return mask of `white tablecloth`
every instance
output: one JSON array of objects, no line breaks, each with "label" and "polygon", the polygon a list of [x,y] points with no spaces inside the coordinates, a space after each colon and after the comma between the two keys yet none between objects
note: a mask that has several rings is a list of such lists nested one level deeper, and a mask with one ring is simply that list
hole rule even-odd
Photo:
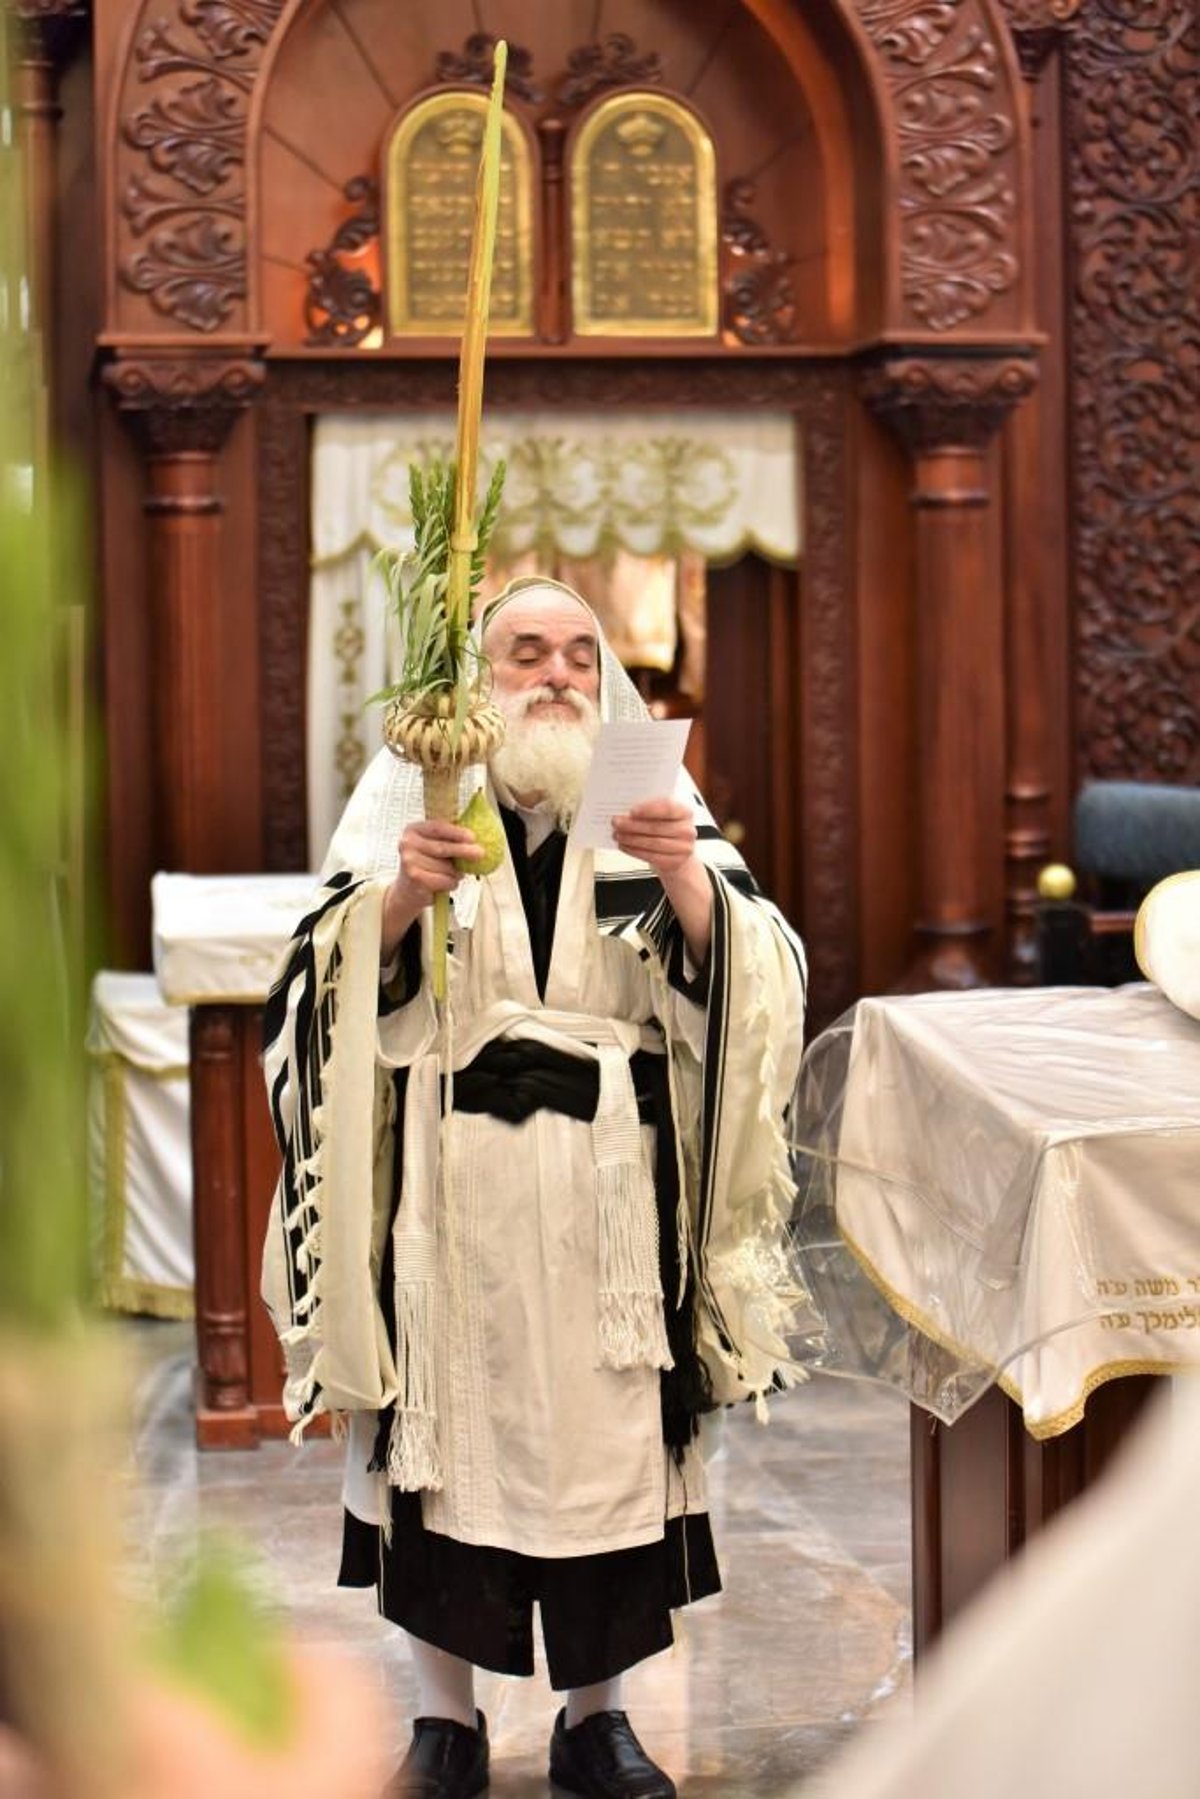
[{"label": "white tablecloth", "polygon": [[[1109,991],[1085,989],[1001,990],[866,1000],[811,1048],[795,1130],[801,1150],[801,1237],[815,1260],[814,1287],[824,1288],[834,1360],[896,1381],[930,1409],[951,1418],[996,1378],[1021,1406],[1031,1434],[1050,1437],[1078,1422],[1090,1391],[1113,1376],[1200,1366],[1200,1027],[1149,985]],[[879,1297],[914,1331],[890,1330],[879,1316]],[[875,1292],[864,1299],[842,1245],[869,1277]],[[836,1215],[837,1246],[820,1229],[823,1203]]]},{"label": "white tablecloth", "polygon": [[307,874],[211,876],[159,873],[152,879],[153,961],[163,998],[178,1006],[227,1003],[252,1004],[265,1000],[278,960],[317,886],[317,877]]},{"label": "white tablecloth", "polygon": [[121,1310],[178,1318],[191,1316],[193,1307],[192,1191],[189,1108],[187,1012],[164,1004],[153,975],[103,972],[94,979],[89,1027],[89,1186],[93,1218],[98,1296],[102,1304]]}]

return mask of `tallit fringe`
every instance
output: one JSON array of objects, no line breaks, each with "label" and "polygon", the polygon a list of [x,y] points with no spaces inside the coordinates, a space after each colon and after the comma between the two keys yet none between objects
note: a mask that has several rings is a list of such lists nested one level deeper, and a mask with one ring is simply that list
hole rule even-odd
[{"label": "tallit fringe", "polygon": [[387,1453],[388,1483],[401,1491],[440,1490],[444,1482],[438,1443],[433,1350],[436,1262],[436,1240],[427,1233],[398,1235],[394,1242],[398,1389]]},{"label": "tallit fringe", "polygon": [[755,1295],[761,1328],[774,1338],[779,1352],[770,1385],[751,1389],[757,1422],[769,1423],[768,1391],[804,1383],[809,1374],[789,1358],[785,1336],[809,1296],[798,1286],[784,1250],[784,1235],[792,1214],[796,1192],[786,1138],[773,1105],[777,1072],[772,1044],[765,972],[759,954],[752,956],[750,975],[751,997],[743,1024],[748,1036],[760,1035],[763,1046],[759,1065],[757,1126],[770,1146],[770,1168],[766,1183],[743,1201],[744,1237],[738,1248],[724,1260],[722,1273],[730,1285]]},{"label": "tallit fringe", "polygon": [[601,1366],[622,1369],[645,1366],[666,1370],[674,1366],[666,1335],[658,1267],[657,1226],[654,1193],[640,1164],[600,1164],[595,1179],[598,1208],[600,1261],[599,1344]]},{"label": "tallit fringe", "polygon": [[307,1326],[302,1333],[295,1331],[288,1333],[291,1342],[285,1341],[285,1360],[287,1371],[283,1397],[286,1416],[293,1421],[288,1441],[297,1448],[302,1444],[305,1432],[317,1416],[326,1409],[320,1395],[316,1393],[317,1383],[316,1358]]}]

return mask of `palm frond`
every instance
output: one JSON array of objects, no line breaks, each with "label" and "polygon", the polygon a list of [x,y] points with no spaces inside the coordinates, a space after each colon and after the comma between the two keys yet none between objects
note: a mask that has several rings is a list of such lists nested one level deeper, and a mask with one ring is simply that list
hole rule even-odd
[{"label": "palm frond", "polygon": [[[404,552],[380,550],[374,560],[387,590],[387,603],[397,619],[401,646],[401,667],[398,681],[373,695],[367,704],[400,698],[415,704],[453,693],[452,737],[457,741],[474,694],[490,688],[490,665],[466,632],[451,623],[446,602],[455,498],[455,467],[453,462],[434,460],[423,466],[414,462],[409,469],[409,496],[414,532],[414,548]],[[487,547],[496,526],[505,474],[505,463],[495,464],[479,516],[470,573],[471,611],[485,568]]]}]

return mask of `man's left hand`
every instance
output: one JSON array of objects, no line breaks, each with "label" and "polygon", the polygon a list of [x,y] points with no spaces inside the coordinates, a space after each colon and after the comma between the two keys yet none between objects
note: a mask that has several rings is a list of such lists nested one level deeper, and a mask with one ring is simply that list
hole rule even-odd
[{"label": "man's left hand", "polygon": [[624,853],[647,863],[662,878],[678,873],[694,855],[697,836],[692,809],[672,799],[663,798],[642,802],[613,820],[613,836],[618,848]]}]

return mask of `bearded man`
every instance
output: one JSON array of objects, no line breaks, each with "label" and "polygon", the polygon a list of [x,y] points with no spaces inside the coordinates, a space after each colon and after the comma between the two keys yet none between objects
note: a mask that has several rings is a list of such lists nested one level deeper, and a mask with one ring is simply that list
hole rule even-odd
[{"label": "bearded man", "polygon": [[[474,1668],[532,1673],[532,1603],[538,1602],[550,1684],[567,1694],[550,1739],[550,1779],[591,1799],[670,1799],[675,1786],[642,1749],[621,1706],[620,1675],[672,1641],[671,1610],[720,1589],[696,1441],[701,1416],[724,1402],[761,1395],[789,1379],[786,1330],[795,1293],[781,1244],[792,1191],[780,1121],[798,1069],[805,980],[801,947],[686,783],[615,821],[616,851],[583,850],[567,836],[600,719],[648,716],[586,603],[568,587],[536,578],[514,583],[485,614],[482,641],[509,733],[487,774],[508,842],[503,865],[485,881],[461,876],[482,853],[464,828],[420,817],[420,775],[382,751],[354,794],[331,847],[323,890],[290,949],[267,1012],[267,1072],[284,1165],[264,1269],[264,1291],[286,1349],[288,1414],[303,1424],[322,1409],[349,1414],[342,1584],[376,1586],[381,1612],[408,1633],[421,1701],[412,1744],[392,1791],[422,1799],[467,1799],[488,1784],[487,1726],[473,1699]],[[430,907],[438,893],[451,893],[457,918],[446,1003],[439,1012],[426,977]]]}]

